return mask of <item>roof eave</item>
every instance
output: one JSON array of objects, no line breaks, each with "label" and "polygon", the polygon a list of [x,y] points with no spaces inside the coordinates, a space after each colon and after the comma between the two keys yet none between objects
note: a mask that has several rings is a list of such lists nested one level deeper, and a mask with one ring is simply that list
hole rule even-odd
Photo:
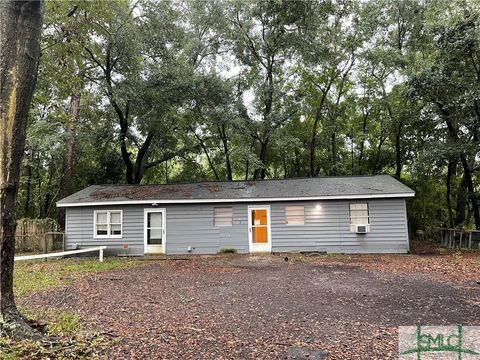
[{"label": "roof eave", "polygon": [[57,202],[57,207],[72,207],[95,206],[129,205],[156,204],[184,204],[207,203],[224,203],[247,202],[266,202],[289,201],[341,200],[373,199],[390,198],[401,198],[414,197],[416,193],[412,192],[406,193],[373,194],[341,195],[332,195],[316,196],[294,197],[272,198],[247,198],[225,199],[180,199],[158,200],[154,199],[144,200],[130,200],[79,202],[67,203]]}]

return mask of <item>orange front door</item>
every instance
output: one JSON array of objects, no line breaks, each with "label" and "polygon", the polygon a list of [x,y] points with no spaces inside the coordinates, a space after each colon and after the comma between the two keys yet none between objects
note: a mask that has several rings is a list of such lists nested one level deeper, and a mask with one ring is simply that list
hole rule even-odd
[{"label": "orange front door", "polygon": [[252,232],[253,230],[252,239],[252,243],[268,243],[267,213],[267,209],[252,209]]},{"label": "orange front door", "polygon": [[251,252],[266,252],[270,251],[270,239],[269,233],[270,229],[269,224],[269,207],[263,207],[261,208],[251,208],[250,211],[249,222],[250,220],[251,246]]}]

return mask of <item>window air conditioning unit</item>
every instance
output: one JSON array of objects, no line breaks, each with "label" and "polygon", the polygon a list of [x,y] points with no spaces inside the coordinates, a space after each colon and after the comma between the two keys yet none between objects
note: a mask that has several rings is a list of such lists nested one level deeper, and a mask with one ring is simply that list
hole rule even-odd
[{"label": "window air conditioning unit", "polygon": [[364,234],[368,233],[370,229],[369,230],[369,225],[363,224],[358,224],[357,226],[356,224],[355,232],[358,234]]}]

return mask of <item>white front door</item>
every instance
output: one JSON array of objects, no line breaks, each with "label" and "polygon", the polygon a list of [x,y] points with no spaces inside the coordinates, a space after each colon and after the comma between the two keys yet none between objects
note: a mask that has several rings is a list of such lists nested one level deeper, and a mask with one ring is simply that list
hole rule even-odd
[{"label": "white front door", "polygon": [[249,206],[248,210],[249,238],[250,252],[271,252],[270,210],[270,206]]},{"label": "white front door", "polygon": [[165,209],[145,209],[144,214],[144,249],[145,254],[152,254],[165,253],[166,231],[166,226],[165,228],[166,221],[165,216],[166,212]]}]

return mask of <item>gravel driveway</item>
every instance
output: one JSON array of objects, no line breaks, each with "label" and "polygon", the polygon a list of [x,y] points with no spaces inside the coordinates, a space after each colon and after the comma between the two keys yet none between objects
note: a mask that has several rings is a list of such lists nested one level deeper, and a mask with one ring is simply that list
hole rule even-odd
[{"label": "gravel driveway", "polygon": [[283,256],[227,256],[216,258],[197,258],[174,261],[158,261],[139,267],[108,272],[81,279],[73,285],[61,290],[35,295],[29,301],[36,306],[78,311],[88,327],[100,331],[108,331],[119,339],[106,353],[110,359],[356,359],[392,359],[397,357],[397,326],[420,324],[424,325],[451,324],[480,325],[480,286],[473,282],[442,282],[424,274],[405,274],[381,271],[348,264],[312,262],[293,257],[286,261]]}]

